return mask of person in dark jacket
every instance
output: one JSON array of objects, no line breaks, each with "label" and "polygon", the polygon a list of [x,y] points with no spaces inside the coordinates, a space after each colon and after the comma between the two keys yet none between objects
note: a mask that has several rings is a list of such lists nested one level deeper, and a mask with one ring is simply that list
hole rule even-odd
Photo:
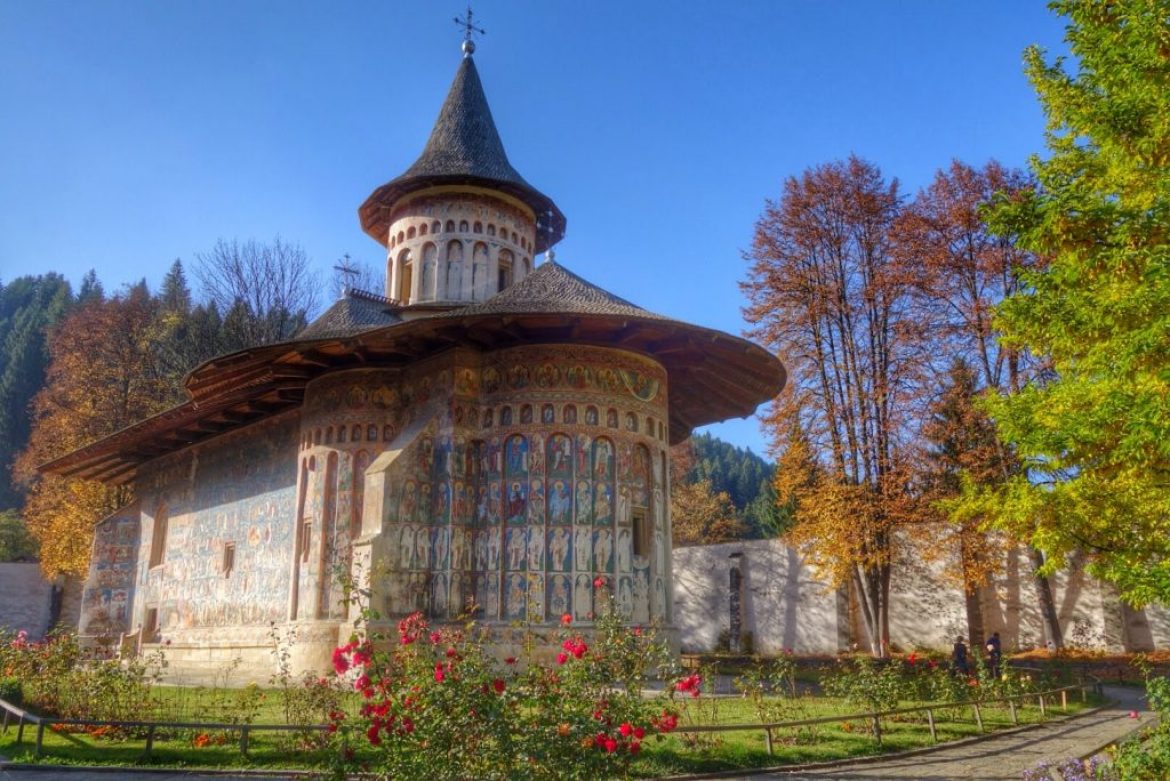
[{"label": "person in dark jacket", "polygon": [[952,672],[966,676],[969,672],[968,651],[967,647],[962,636],[957,636],[954,644],[951,657],[952,665]]},{"label": "person in dark jacket", "polygon": [[985,647],[987,654],[987,662],[991,676],[998,678],[1000,674],[1001,659],[1002,655],[1000,635],[998,631],[993,633],[986,643]]}]

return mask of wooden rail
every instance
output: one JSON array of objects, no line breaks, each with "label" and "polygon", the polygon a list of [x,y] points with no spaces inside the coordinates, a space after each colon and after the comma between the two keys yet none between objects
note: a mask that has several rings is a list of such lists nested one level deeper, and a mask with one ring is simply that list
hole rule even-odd
[{"label": "wooden rail", "polygon": [[262,731],[328,731],[329,725],[312,724],[308,725],[188,722],[126,721],[49,718],[32,713],[0,698],[0,708],[3,712],[2,732],[6,734],[14,716],[17,720],[17,743],[22,743],[26,724],[36,726],[34,756],[42,756],[44,732],[46,728],[53,729],[60,726],[80,726],[109,727],[146,730],[145,756],[151,753],[156,732],[161,729],[186,729],[206,731],[234,731],[240,733],[239,746],[242,754],[247,754],[251,733]]},{"label": "wooden rail", "polygon": [[1067,710],[1069,692],[1080,691],[1082,703],[1087,700],[1087,693],[1090,688],[1096,690],[1099,685],[1073,684],[1055,689],[1008,696],[958,702],[939,702],[881,711],[829,716],[789,721],[761,723],[681,726],[673,731],[683,733],[712,733],[738,731],[763,731],[768,754],[773,754],[773,731],[780,729],[786,729],[845,721],[870,721],[876,741],[880,746],[882,740],[881,719],[891,716],[914,713],[925,713],[932,740],[938,742],[938,737],[933,711],[971,708],[980,732],[984,731],[981,706],[1003,702],[1008,704],[1013,724],[1018,725],[1019,720],[1016,702],[1036,698],[1042,718],[1047,715],[1046,698],[1059,698],[1061,710]]}]

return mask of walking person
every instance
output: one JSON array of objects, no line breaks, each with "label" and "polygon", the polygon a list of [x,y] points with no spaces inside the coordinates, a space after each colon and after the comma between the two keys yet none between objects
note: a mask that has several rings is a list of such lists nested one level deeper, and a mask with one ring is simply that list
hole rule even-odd
[{"label": "walking person", "polygon": [[968,649],[962,636],[957,636],[953,648],[951,657],[952,667],[952,674],[958,674],[964,676],[969,675]]},{"label": "walking person", "polygon": [[1002,655],[1000,635],[996,630],[986,642],[987,661],[990,673],[993,678],[998,678],[1000,674],[1001,659]]}]

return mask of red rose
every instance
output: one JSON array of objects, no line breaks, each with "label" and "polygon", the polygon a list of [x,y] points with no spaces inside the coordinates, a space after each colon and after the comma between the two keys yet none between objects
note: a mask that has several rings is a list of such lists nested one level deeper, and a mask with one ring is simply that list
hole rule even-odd
[{"label": "red rose", "polygon": [[505,664],[510,665],[514,665],[517,661],[515,657],[507,657],[505,660]]},{"label": "red rose", "polygon": [[440,683],[444,681],[445,675],[442,663],[436,663],[434,670],[434,680]]},{"label": "red rose", "polygon": [[637,754],[640,750],[640,742],[635,740],[629,746],[629,750],[631,754]]},{"label": "red rose", "polygon": [[616,751],[618,745],[616,740],[612,738],[606,738],[604,745],[605,751],[608,753],[612,753]]},{"label": "red rose", "polygon": [[568,659],[568,655],[563,652],[557,653],[556,660],[559,666],[565,664]]},{"label": "red rose", "polygon": [[502,694],[505,689],[505,682],[501,679],[497,678],[493,680],[492,686],[497,694]]},{"label": "red rose", "polygon": [[593,582],[594,587],[599,589],[604,587],[606,584],[606,580],[603,576],[598,576]]},{"label": "red rose", "polygon": [[633,729],[633,733],[635,738],[639,740],[643,739],[645,735],[645,728],[638,726]]},{"label": "red rose", "polygon": [[619,728],[620,734],[628,738],[633,732],[633,728],[631,724],[627,722],[623,722]]},{"label": "red rose", "polygon": [[561,624],[567,626],[572,622],[572,616],[568,613],[564,613],[561,618]]},{"label": "red rose", "polygon": [[338,647],[333,650],[332,661],[336,674],[341,675],[345,673],[349,668],[349,662],[346,656],[346,651],[343,647]]}]

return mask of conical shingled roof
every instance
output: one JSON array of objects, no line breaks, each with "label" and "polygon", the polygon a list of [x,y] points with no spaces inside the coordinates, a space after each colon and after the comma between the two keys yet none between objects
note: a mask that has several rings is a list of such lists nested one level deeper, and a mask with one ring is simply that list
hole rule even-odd
[{"label": "conical shingled roof", "polygon": [[293,340],[333,338],[342,338],[355,335],[369,330],[401,322],[401,318],[392,312],[394,304],[384,297],[364,291],[354,289],[348,291],[326,311],[297,333]]},{"label": "conical shingled roof", "polygon": [[481,303],[468,305],[449,312],[444,316],[463,317],[490,314],[504,314],[542,313],[571,315],[576,314],[602,314],[666,320],[663,316],[645,310],[591,283],[555,262],[546,262],[522,280],[510,286],[493,297]]},{"label": "conical shingled roof", "polygon": [[446,184],[472,184],[499,190],[519,199],[531,208],[541,222],[548,220],[551,211],[551,232],[547,229],[538,232],[535,251],[539,253],[562,238],[565,230],[565,218],[553,201],[528,183],[509,162],[495,124],[473,59],[467,55],[460,65],[422,154],[403,174],[377,189],[358,210],[363,229],[379,242],[385,242],[390,207],[405,194],[425,187]]}]

